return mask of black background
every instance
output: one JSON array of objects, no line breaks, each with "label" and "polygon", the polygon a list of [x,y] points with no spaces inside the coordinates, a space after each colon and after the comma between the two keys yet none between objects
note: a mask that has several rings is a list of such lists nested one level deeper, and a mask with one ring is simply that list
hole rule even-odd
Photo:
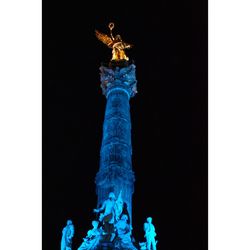
[{"label": "black background", "polygon": [[111,50],[97,40],[94,34],[95,29],[108,33],[107,25],[111,21],[115,22],[114,34],[119,33],[125,42],[133,43],[135,47],[126,54],[135,61],[138,84],[138,94],[130,100],[131,107],[133,158],[133,169],[136,175],[135,190],[133,197],[133,235],[139,241],[144,241],[143,224],[147,216],[151,216],[157,231],[158,249],[163,250],[185,249],[196,250],[207,249],[208,189],[207,175],[208,171],[208,119],[208,64],[207,49],[208,32],[207,1],[153,1],[149,2],[121,1],[44,1],[42,6],[43,22],[42,30],[43,54],[43,77],[42,102],[43,127],[42,138],[43,142],[42,187],[42,230],[43,250],[60,249],[61,231],[70,217],[75,225],[73,249],[77,249],[81,243],[94,218],[93,209],[96,205],[96,198],[94,179],[99,167],[99,154],[102,135],[102,126],[106,101],[100,89],[99,68],[101,63],[110,60]]}]

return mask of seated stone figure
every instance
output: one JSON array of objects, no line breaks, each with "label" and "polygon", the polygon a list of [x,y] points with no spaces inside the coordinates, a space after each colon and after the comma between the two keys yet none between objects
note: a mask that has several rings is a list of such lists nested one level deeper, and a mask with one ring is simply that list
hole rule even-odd
[{"label": "seated stone figure", "polygon": [[71,220],[68,220],[67,223],[67,225],[63,228],[62,233],[61,246],[61,250],[71,250],[72,244],[72,239],[74,235],[74,226]]},{"label": "seated stone figure", "polygon": [[128,216],[125,214],[124,213],[121,217],[121,218],[115,225],[116,238],[113,241],[115,249],[120,249],[133,250],[137,250],[137,249],[133,244],[131,238],[131,226],[127,223],[128,219]]},{"label": "seated stone figure", "polygon": [[99,222],[94,220],[92,223],[93,228],[87,232],[87,235],[84,239],[83,237],[83,242],[79,248],[77,249],[80,250],[92,250],[97,249],[97,247],[101,237],[102,229],[98,228],[98,226]]}]

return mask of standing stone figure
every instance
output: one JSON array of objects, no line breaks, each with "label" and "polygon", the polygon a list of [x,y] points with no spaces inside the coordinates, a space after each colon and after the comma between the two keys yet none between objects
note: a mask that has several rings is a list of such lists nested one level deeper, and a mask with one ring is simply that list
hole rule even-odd
[{"label": "standing stone figure", "polygon": [[108,199],[105,200],[102,205],[99,209],[95,209],[93,210],[96,214],[102,211],[104,212],[100,214],[99,221],[103,223],[104,236],[104,240],[107,241],[111,241],[114,236],[114,229],[115,213],[114,208],[115,210],[116,199],[115,195],[112,191],[111,193],[110,191]]},{"label": "standing stone figure", "polygon": [[62,233],[61,246],[61,250],[72,250],[72,239],[74,235],[74,226],[71,220],[68,220],[67,223],[67,225],[63,228]]},{"label": "standing stone figure", "polygon": [[154,225],[152,223],[152,219],[153,218],[149,217],[147,218],[147,222],[144,223],[144,227],[145,235],[146,240],[147,250],[156,250],[156,243],[155,238],[156,234]]},{"label": "standing stone figure", "polygon": [[100,240],[102,231],[99,227],[98,229],[99,222],[94,220],[92,223],[93,228],[87,232],[87,235],[84,239],[83,237],[83,242],[79,248],[77,249],[80,250],[92,250],[96,249]]}]

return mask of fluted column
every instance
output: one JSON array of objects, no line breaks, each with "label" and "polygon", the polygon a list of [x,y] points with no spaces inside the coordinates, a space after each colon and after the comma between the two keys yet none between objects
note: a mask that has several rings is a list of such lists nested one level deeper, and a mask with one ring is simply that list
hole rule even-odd
[{"label": "fluted column", "polygon": [[112,191],[117,196],[122,189],[122,199],[127,203],[131,221],[132,219],[132,196],[134,189],[134,174],[132,170],[132,162],[131,158],[132,154],[131,135],[130,107],[129,102],[130,98],[136,94],[136,88],[135,65],[132,64],[127,67],[117,67],[113,68],[101,66],[100,69],[101,81],[101,85],[103,92],[107,99],[105,115],[103,127],[103,135],[100,156],[100,169],[96,176],[96,188],[98,199],[97,203],[98,207],[108,196],[108,193]]}]

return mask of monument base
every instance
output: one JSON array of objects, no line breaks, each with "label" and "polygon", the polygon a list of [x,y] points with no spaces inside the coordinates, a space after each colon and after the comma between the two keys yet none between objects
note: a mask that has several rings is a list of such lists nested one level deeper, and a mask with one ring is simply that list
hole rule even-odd
[{"label": "monument base", "polygon": [[100,242],[96,249],[97,250],[130,250],[139,249],[137,250],[141,249],[139,247],[135,248],[136,247],[132,248],[117,247],[116,248],[112,242]]},{"label": "monument base", "polygon": [[115,249],[113,243],[111,242],[100,242],[97,248],[97,250],[114,250]]}]

